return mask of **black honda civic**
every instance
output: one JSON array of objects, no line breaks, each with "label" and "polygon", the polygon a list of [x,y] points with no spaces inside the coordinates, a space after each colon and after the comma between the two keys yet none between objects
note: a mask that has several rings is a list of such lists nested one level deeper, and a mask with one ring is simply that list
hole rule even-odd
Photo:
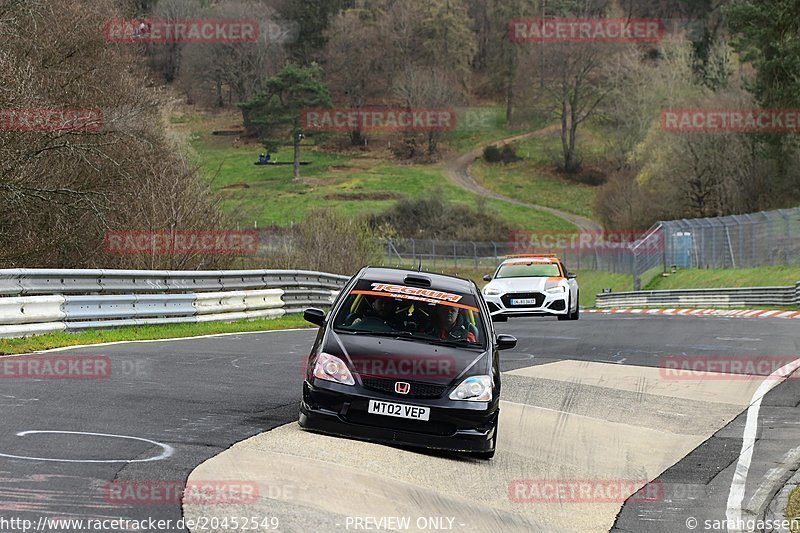
[{"label": "black honda civic", "polygon": [[516,339],[509,335],[495,335],[489,312],[477,286],[470,280],[426,272],[389,268],[365,267],[349,281],[334,302],[328,315],[318,309],[307,309],[303,316],[320,328],[307,363],[299,421],[300,426],[310,430],[376,442],[464,452],[487,460],[494,455],[497,439],[500,388],[499,351],[516,346]]}]

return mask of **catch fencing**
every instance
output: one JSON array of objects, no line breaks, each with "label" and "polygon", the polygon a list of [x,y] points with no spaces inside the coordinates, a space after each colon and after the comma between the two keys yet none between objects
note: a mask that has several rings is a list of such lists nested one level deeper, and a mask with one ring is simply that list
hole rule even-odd
[{"label": "catch fencing", "polygon": [[421,264],[423,269],[433,270],[446,268],[463,269],[485,269],[487,274],[493,272],[500,261],[509,255],[531,251],[537,253],[554,253],[572,270],[594,270],[618,273],[632,273],[633,257],[627,244],[617,244],[613,246],[598,247],[554,246],[538,247],[534,250],[522,249],[510,239],[506,241],[463,241],[408,239],[392,239],[385,243],[385,264],[395,266],[416,267]]},{"label": "catch fencing", "polygon": [[[651,277],[674,267],[679,269],[696,268],[702,269],[717,268],[748,268],[771,265],[800,265],[800,207],[773,211],[713,218],[688,219],[659,222],[640,240],[631,247],[633,259],[634,290],[639,290]],[[662,244],[663,254],[650,253],[656,243]]]},{"label": "catch fencing", "polygon": [[[490,273],[506,255],[521,253],[553,253],[559,256],[570,270],[591,270],[633,275],[633,290],[639,290],[656,276],[673,269],[748,268],[769,265],[800,265],[800,208],[712,218],[685,219],[659,222],[646,231],[636,234],[632,232],[597,231],[577,232],[573,235],[532,231],[524,238],[526,232],[514,232],[507,241],[476,242],[411,239],[392,239],[385,243],[385,264],[428,268],[485,269]],[[636,235],[627,242],[613,237]],[[590,245],[581,245],[583,236]]]},{"label": "catch fencing", "polygon": [[301,311],[308,306],[329,306],[349,278],[328,273],[296,270],[191,271],[17,269],[0,270],[0,337],[18,337],[55,331],[77,331],[91,328],[238,320],[280,316]]}]

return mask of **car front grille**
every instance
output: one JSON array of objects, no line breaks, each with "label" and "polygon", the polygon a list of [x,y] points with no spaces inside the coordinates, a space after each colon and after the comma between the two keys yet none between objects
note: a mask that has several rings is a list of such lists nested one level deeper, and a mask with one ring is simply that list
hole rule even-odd
[{"label": "car front grille", "polygon": [[[506,308],[520,308],[541,307],[546,296],[540,292],[528,292],[526,293],[508,293],[502,296],[501,300]],[[510,301],[513,299],[535,299],[535,305],[526,304],[528,305],[511,305]]]},{"label": "car front grille", "polygon": [[395,382],[403,380],[387,379],[367,376],[362,378],[362,382],[365,388],[385,393],[394,395],[401,398],[417,398],[421,399],[428,398],[440,398],[446,389],[447,386],[409,381],[410,387],[410,392],[407,394],[401,394],[394,392]]}]

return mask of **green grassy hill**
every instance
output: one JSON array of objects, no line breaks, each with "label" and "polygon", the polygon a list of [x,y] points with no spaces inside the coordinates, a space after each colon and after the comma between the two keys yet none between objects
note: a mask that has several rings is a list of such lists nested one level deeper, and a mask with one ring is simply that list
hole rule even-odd
[{"label": "green grassy hill", "polygon": [[[347,154],[327,152],[310,145],[302,147],[301,159],[312,163],[301,167],[301,179],[293,179],[291,166],[253,165],[263,148],[255,143],[234,145],[234,137],[211,135],[212,130],[236,127],[239,119],[234,113],[208,116],[186,112],[174,126],[184,134],[202,172],[212,183],[212,187],[222,195],[224,210],[243,226],[252,226],[254,221],[261,226],[272,224],[284,226],[301,221],[308,210],[323,206],[333,207],[343,214],[354,215],[377,212],[387,208],[399,199],[442,194],[445,199],[474,206],[480,197],[456,187],[444,175],[442,164],[399,164],[393,161],[385,147],[372,147],[370,151]],[[572,225],[554,216],[496,200],[486,200],[486,205],[513,227],[524,229],[571,230]],[[452,134],[458,145],[511,135],[498,126],[472,133],[456,132]],[[279,161],[291,161],[291,148],[287,147],[271,155]]]}]

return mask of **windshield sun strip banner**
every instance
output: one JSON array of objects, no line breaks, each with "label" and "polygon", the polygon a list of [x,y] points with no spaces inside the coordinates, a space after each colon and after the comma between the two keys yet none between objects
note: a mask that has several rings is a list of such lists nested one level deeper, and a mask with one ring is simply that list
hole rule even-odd
[{"label": "windshield sun strip banner", "polygon": [[440,304],[453,307],[470,310],[479,314],[480,310],[476,307],[432,298],[410,294],[385,292],[358,289],[350,291],[350,295],[370,295],[397,298],[424,302],[434,304]]},{"label": "windshield sun strip banner", "polygon": [[532,258],[527,260],[516,260],[504,263],[504,265],[520,265],[543,264],[556,264],[557,260],[550,259],[536,258]]},{"label": "windshield sun strip banner", "polygon": [[426,288],[409,287],[402,285],[375,282],[370,284],[373,290],[378,291],[383,291],[393,293],[399,293],[422,296],[439,300],[444,300],[457,303],[464,297],[460,295]]}]

